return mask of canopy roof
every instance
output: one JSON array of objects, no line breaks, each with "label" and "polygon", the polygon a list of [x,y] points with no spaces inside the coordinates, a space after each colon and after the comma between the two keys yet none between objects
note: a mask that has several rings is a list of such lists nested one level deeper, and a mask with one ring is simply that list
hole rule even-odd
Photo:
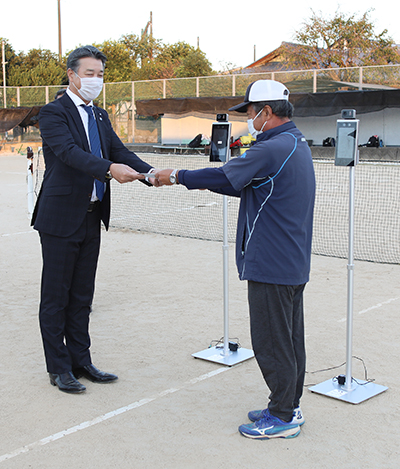
[{"label": "canopy roof", "polygon": [[12,130],[15,127],[19,125],[21,127],[27,127],[31,125],[38,127],[38,116],[41,106],[35,106],[31,107],[7,108],[0,108],[0,132],[4,132]]},{"label": "canopy roof", "polygon": [[[362,91],[345,91],[314,93],[291,93],[290,102],[295,106],[295,117],[328,116],[339,114],[342,109],[355,109],[358,114],[374,112],[393,107],[400,107],[400,89],[394,90]],[[229,108],[244,101],[244,96],[239,97],[212,97],[190,98],[174,98],[143,100],[136,101],[137,114],[143,116],[157,116],[165,114],[184,114],[192,112],[199,112],[207,114],[228,113]]]}]

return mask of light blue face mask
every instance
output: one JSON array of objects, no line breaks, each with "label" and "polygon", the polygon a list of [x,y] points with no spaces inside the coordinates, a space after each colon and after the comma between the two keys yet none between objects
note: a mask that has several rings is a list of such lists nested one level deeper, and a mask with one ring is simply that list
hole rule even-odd
[{"label": "light blue face mask", "polygon": [[256,138],[256,136],[262,133],[264,127],[267,122],[268,121],[265,121],[261,129],[262,130],[256,130],[254,127],[254,121],[261,113],[263,109],[261,109],[256,116],[252,119],[248,119],[247,121],[249,133],[255,138]]}]

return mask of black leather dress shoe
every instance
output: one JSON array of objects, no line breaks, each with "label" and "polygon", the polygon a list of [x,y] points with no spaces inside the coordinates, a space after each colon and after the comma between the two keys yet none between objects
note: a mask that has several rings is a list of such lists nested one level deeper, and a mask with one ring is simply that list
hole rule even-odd
[{"label": "black leather dress shoe", "polygon": [[49,373],[50,383],[54,386],[58,386],[59,390],[64,392],[71,393],[81,393],[85,391],[86,387],[79,382],[74,376],[71,371],[66,373],[58,374]]},{"label": "black leather dress shoe", "polygon": [[79,368],[74,369],[73,372],[74,376],[78,379],[82,376],[93,382],[102,383],[106,383],[114,381],[118,379],[118,376],[114,374],[104,372],[97,369],[94,365],[90,364]]}]

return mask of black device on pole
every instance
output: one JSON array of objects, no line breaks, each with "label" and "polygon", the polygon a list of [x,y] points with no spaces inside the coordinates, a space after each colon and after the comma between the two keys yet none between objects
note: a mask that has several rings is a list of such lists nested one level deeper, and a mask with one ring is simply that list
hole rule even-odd
[{"label": "black device on pole", "polygon": [[342,110],[341,116],[342,118],[337,120],[337,131],[335,153],[335,166],[353,166],[358,164],[358,143],[359,121],[356,117],[356,110]]},{"label": "black device on pole", "polygon": [[217,114],[216,119],[218,121],[212,124],[212,130],[210,148],[210,162],[227,162],[230,157],[230,149],[231,123],[228,122],[228,114]]}]

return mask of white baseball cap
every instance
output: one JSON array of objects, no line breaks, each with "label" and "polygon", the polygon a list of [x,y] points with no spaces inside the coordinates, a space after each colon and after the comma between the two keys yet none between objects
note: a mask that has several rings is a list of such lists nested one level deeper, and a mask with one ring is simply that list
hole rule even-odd
[{"label": "white baseball cap", "polygon": [[285,100],[289,100],[289,91],[286,86],[279,82],[272,80],[259,80],[250,84],[247,89],[245,95],[244,102],[233,107],[229,109],[229,111],[246,112],[248,104],[255,102],[268,101]]}]

